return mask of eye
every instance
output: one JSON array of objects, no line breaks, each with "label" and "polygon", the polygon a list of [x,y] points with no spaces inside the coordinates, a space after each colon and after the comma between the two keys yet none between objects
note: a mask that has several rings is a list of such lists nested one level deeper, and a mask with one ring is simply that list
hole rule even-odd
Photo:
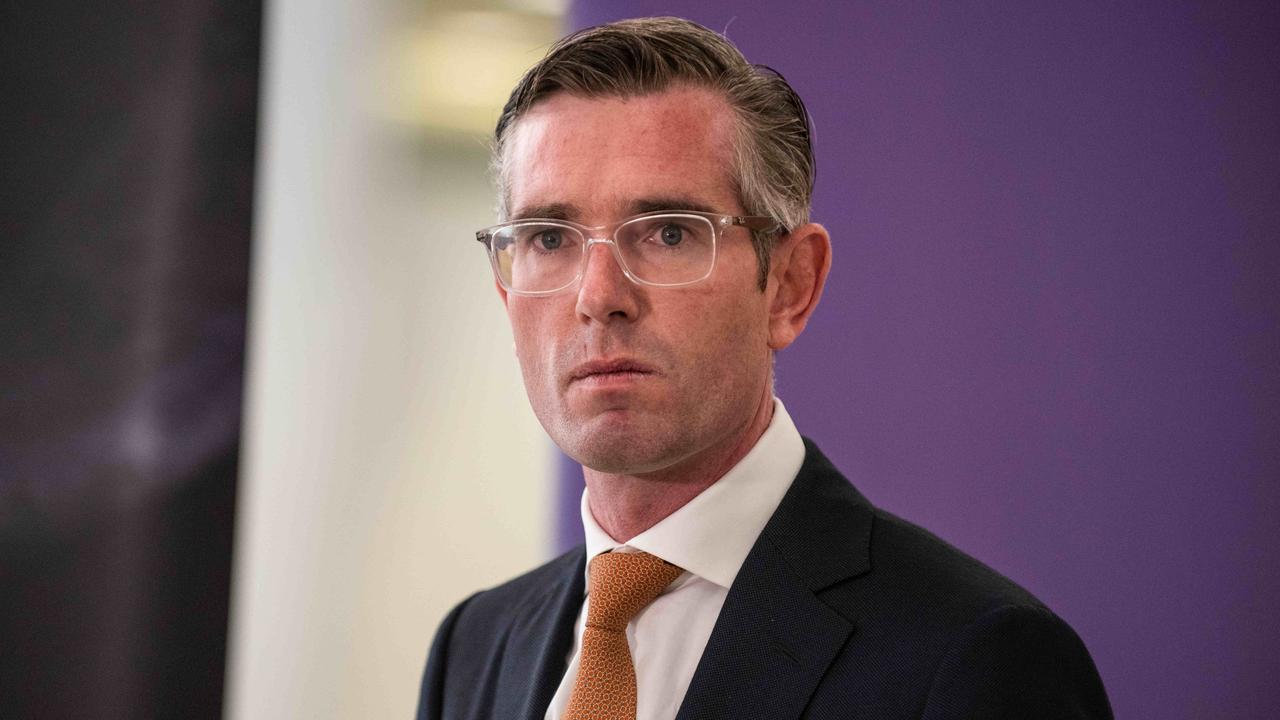
[{"label": "eye", "polygon": [[563,233],[559,230],[550,229],[539,232],[534,238],[534,241],[541,250],[555,250],[560,248],[563,243]]},{"label": "eye", "polygon": [[681,243],[684,239],[684,230],[680,226],[673,224],[666,224],[660,229],[659,236],[663,244],[669,246],[675,246]]}]

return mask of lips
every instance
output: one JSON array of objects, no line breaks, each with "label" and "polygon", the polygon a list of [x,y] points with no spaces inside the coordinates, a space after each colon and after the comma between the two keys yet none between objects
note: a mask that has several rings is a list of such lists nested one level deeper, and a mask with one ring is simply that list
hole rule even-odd
[{"label": "lips", "polygon": [[596,381],[616,378],[620,379],[630,376],[639,376],[656,374],[656,369],[645,363],[629,358],[617,358],[590,361],[576,366],[570,374],[570,382],[583,381]]}]

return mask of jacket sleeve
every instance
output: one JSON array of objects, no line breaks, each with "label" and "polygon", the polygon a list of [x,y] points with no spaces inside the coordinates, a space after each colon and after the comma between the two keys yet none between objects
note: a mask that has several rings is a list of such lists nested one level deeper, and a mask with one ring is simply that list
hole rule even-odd
[{"label": "jacket sleeve", "polygon": [[471,598],[459,604],[445,617],[437,631],[428,656],[422,680],[416,716],[417,720],[442,720],[447,717],[445,713],[445,682],[449,651],[453,633],[459,617]]},{"label": "jacket sleeve", "polygon": [[977,718],[987,720],[1024,718],[1074,720],[1112,720],[1113,716],[1097,669],[1079,637],[1065,622],[1043,607],[1028,605],[1005,605],[985,613],[956,636],[935,673],[922,716],[925,720],[953,720]]}]

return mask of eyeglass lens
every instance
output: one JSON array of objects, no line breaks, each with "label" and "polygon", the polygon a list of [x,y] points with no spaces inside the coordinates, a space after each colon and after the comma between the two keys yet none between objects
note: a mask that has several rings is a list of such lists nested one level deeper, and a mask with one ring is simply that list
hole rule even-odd
[{"label": "eyeglass lens", "polygon": [[[715,231],[710,219],[694,215],[671,214],[634,218],[617,226],[613,239],[624,269],[639,281],[659,285],[674,285],[694,282],[708,276],[715,254]],[[492,234],[491,243],[501,281],[510,289],[523,292],[546,292],[566,287],[576,280],[582,267],[587,238],[582,231],[572,226],[549,222],[520,222],[505,227]]]}]

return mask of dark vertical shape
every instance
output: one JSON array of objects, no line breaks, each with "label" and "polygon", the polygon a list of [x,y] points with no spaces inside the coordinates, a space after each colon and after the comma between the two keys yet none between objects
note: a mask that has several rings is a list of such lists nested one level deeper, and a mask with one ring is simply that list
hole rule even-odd
[{"label": "dark vertical shape", "polygon": [[190,0],[158,4],[54,1],[8,4],[0,18],[0,409],[0,714],[7,718],[217,718],[221,715],[242,387],[257,105],[261,6],[258,1]]}]

